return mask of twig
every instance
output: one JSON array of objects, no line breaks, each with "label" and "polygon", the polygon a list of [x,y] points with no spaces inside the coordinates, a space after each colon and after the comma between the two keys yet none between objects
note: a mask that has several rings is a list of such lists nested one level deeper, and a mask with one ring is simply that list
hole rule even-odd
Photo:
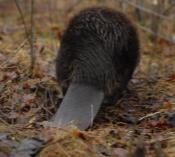
[{"label": "twig", "polygon": [[[171,7],[169,7],[163,11],[162,12],[161,14],[156,12],[144,7],[129,1],[130,0],[125,0],[124,2],[140,10],[148,13],[163,19],[168,20],[174,21],[174,18],[172,17],[163,16],[166,15],[167,12],[174,7],[175,3],[175,2],[171,2],[173,3],[169,6]],[[175,44],[175,42],[172,38],[171,40],[171,37],[166,37],[165,35],[158,33],[158,34],[152,30],[139,24],[137,24],[138,28],[151,34],[158,37],[166,40],[174,44]],[[118,0],[118,1],[122,1],[123,2],[122,0]]]},{"label": "twig", "polygon": [[152,34],[153,35],[154,35],[158,37],[166,40],[174,44],[175,44],[175,41],[170,38],[166,37],[166,36],[159,33],[158,34],[156,33],[152,30],[146,27],[142,26],[139,24],[137,24],[137,27],[142,30]]},{"label": "twig", "polygon": [[91,104],[91,115],[90,128],[93,126],[94,113],[94,106],[95,105]]},{"label": "twig", "polygon": [[152,114],[147,114],[146,116],[139,118],[139,122],[143,121],[145,119],[152,117],[161,113],[164,113],[166,111],[158,111],[160,112],[150,113]]},{"label": "twig", "polygon": [[18,0],[14,0],[15,2],[15,4],[18,10],[21,17],[22,23],[23,23],[26,36],[26,39],[27,37],[29,44],[30,42],[30,36],[28,31],[26,22],[25,22],[23,13],[21,8],[18,2]]},{"label": "twig", "polygon": [[[55,108],[55,104],[53,100],[53,92],[52,95],[50,91],[48,91],[49,98],[51,103],[51,107],[54,108]],[[53,115],[53,113],[50,114]]]},{"label": "twig", "polygon": [[[53,27],[54,20],[53,13],[53,6],[52,8],[53,4],[53,1],[48,0],[47,2],[48,4],[49,20],[51,26]],[[57,48],[57,43],[54,42],[53,34],[50,28],[50,32],[48,33],[50,33],[51,41],[51,51],[52,51],[56,52]]]},{"label": "twig", "polygon": [[14,0],[17,8],[20,14],[22,22],[24,26],[26,36],[30,45],[31,51],[30,50],[31,60],[31,68],[30,68],[33,73],[33,71],[35,63],[35,60],[36,56],[35,58],[34,45],[34,0],[31,0],[31,17],[30,22],[31,26],[30,28],[30,32],[28,31],[26,23],[24,19],[24,16],[21,8],[18,2],[18,0]]},{"label": "twig", "polygon": [[165,15],[175,6],[175,1],[173,2],[168,6],[170,7],[168,7],[164,10],[163,10],[162,14]]},{"label": "twig", "polygon": [[68,13],[72,11],[74,7],[78,5],[82,0],[75,0],[77,1],[73,3],[75,4],[69,6],[66,10],[66,13]]},{"label": "twig", "polygon": [[[151,14],[158,17],[163,19],[166,20],[174,21],[174,18],[172,17],[168,17],[156,12],[149,9],[141,6],[137,4],[133,3],[128,0],[124,0],[127,1],[125,2],[132,6],[136,8],[138,8],[138,9]],[[118,0],[120,1],[122,0]]]},{"label": "twig", "polygon": [[31,52],[30,50],[31,54],[31,69],[32,73],[35,65],[35,60],[36,58],[34,48],[34,0],[31,0],[31,22],[30,20],[31,24],[30,33],[31,33],[31,37],[30,40],[31,38],[30,42]]},{"label": "twig", "polygon": [[[13,54],[15,54],[11,57],[11,61],[13,59],[20,50],[22,48],[23,48],[27,41],[27,39],[25,39],[18,47],[14,52]],[[1,64],[0,65],[0,69],[3,69],[5,64],[6,64],[10,61],[8,60],[7,60]]]},{"label": "twig", "polygon": [[0,118],[0,121],[7,126],[10,126],[10,124],[9,124],[2,118]]}]

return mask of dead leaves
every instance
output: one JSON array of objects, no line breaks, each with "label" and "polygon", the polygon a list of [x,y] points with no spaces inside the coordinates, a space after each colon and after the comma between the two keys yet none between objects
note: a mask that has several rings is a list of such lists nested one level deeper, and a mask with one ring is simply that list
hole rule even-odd
[{"label": "dead leaves", "polygon": [[170,75],[168,80],[171,81],[175,81],[175,74],[171,74],[173,75]]},{"label": "dead leaves", "polygon": [[12,81],[18,78],[18,74],[15,72],[3,72],[1,76],[0,77],[0,82],[3,82]]},{"label": "dead leaves", "polygon": [[59,40],[61,39],[62,34],[61,29],[57,26],[53,26],[51,29],[55,38]]},{"label": "dead leaves", "polygon": [[73,136],[74,136],[86,141],[87,140],[85,135],[86,134],[82,132],[77,130],[75,130],[72,132]]},{"label": "dead leaves", "polygon": [[[104,109],[104,113],[100,113],[97,118],[93,128],[86,132],[82,132],[78,130],[60,130],[56,128],[54,131],[47,132],[48,128],[45,130],[40,126],[41,130],[37,131],[38,122],[48,119],[55,111],[55,105],[57,102],[60,89],[59,88],[55,78],[54,61],[64,26],[63,21],[54,25],[49,22],[47,11],[36,16],[36,42],[34,46],[37,58],[33,77],[29,71],[30,59],[29,52],[30,50],[29,45],[24,37],[23,27],[16,19],[16,15],[14,14],[15,19],[7,18],[10,19],[13,25],[6,25],[1,21],[3,27],[0,28],[0,119],[3,123],[0,124],[0,131],[10,131],[14,132],[14,128],[4,129],[4,125],[16,127],[17,132],[34,131],[40,135],[44,132],[43,138],[47,138],[47,144],[38,156],[43,157],[53,157],[57,156],[66,157],[108,157],[130,157],[154,156],[160,152],[164,152],[174,157],[175,151],[175,138],[174,131],[175,123],[174,98],[175,94],[174,47],[165,41],[159,41],[156,49],[154,43],[150,43],[143,48],[144,52],[142,56],[141,62],[135,75],[131,85],[132,93],[136,93],[125,96],[118,104]],[[141,138],[141,142],[145,142],[142,148],[135,140]],[[7,157],[6,153],[0,151],[0,156]],[[26,136],[34,136],[30,133],[26,133]],[[10,146],[13,142],[11,141],[6,143]],[[5,9],[4,16],[6,11],[10,11],[10,9]],[[21,143],[25,143],[23,140]]]}]

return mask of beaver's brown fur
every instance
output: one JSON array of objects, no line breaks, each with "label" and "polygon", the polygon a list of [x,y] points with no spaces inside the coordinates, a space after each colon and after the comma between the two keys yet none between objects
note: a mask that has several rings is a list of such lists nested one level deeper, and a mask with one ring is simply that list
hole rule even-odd
[{"label": "beaver's brown fur", "polygon": [[58,81],[63,85],[68,86],[70,82],[74,82],[90,84],[95,86],[103,90],[106,95],[114,95],[118,92],[126,88],[129,80],[130,80],[134,71],[139,60],[139,41],[137,33],[135,28],[128,18],[124,14],[114,10],[107,8],[96,7],[98,8],[92,8],[86,9],[82,11],[73,17],[63,35],[61,40],[61,44],[56,61],[56,70]]}]

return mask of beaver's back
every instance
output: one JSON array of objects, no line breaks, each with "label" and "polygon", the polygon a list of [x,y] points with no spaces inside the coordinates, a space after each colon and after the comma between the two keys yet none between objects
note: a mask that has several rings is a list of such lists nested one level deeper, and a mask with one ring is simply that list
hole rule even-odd
[{"label": "beaver's back", "polygon": [[119,12],[106,8],[91,8],[82,11],[73,18],[70,22],[62,38],[61,42],[61,46],[58,54],[56,64],[58,81],[62,83],[68,84],[72,81],[73,82],[85,83],[94,85],[99,88],[103,89],[107,93],[111,92],[118,88],[125,87],[130,79],[139,59],[139,43],[137,34],[135,29],[131,22],[127,18],[126,16]]}]

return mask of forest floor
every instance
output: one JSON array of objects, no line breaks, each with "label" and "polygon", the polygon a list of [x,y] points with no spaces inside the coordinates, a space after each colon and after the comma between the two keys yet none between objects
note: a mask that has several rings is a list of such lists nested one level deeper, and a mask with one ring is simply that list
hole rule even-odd
[{"label": "forest floor", "polygon": [[137,69],[129,85],[129,91],[124,93],[122,98],[114,105],[103,106],[96,118],[92,127],[86,131],[80,131],[74,127],[61,129],[48,127],[46,122],[55,112],[57,108],[56,105],[61,96],[61,91],[55,77],[55,58],[59,44],[59,39],[64,27],[63,23],[54,24],[48,23],[49,17],[45,14],[35,17],[36,38],[34,47],[36,55],[36,64],[32,74],[30,70],[30,45],[25,37],[24,28],[17,11],[11,11],[8,16],[1,14],[0,21],[0,157],[6,157],[10,156],[25,157],[34,154],[38,157],[129,157],[175,157],[175,61],[175,45],[161,39],[154,43],[147,38],[143,40],[148,35],[140,31],[141,45],[141,59]]}]

